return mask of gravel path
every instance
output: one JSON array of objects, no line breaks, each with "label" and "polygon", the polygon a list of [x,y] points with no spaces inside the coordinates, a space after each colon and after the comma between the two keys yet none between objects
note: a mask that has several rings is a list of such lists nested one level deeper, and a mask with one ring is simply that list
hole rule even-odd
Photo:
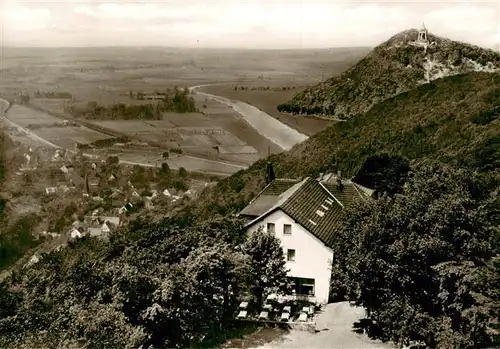
[{"label": "gravel path", "polygon": [[295,145],[308,139],[308,136],[298,132],[298,131],[283,123],[255,107],[246,103],[199,91],[198,89],[209,85],[200,85],[189,88],[191,91],[204,97],[227,105],[233,108],[238,113],[260,134],[285,150],[289,150]]},{"label": "gravel path", "polygon": [[[242,340],[234,341],[226,344],[223,348],[268,349],[290,349],[294,348],[323,349],[376,349],[392,349],[397,348],[391,344],[372,340],[364,335],[357,334],[351,330],[353,323],[364,317],[365,313],[363,308],[355,307],[351,307],[348,302],[339,302],[327,305],[323,311],[317,316],[316,323],[316,330],[320,332],[313,333],[306,331],[293,329],[288,332],[275,329],[267,329],[248,336]],[[264,345],[265,339],[271,340]],[[274,331],[274,335],[269,332]]]}]

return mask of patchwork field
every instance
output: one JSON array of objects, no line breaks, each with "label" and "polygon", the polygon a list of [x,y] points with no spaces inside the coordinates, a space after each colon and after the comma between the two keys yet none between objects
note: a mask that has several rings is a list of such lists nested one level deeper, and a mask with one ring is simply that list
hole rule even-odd
[{"label": "patchwork field", "polygon": [[247,166],[206,159],[202,159],[185,155],[178,156],[167,159],[163,159],[160,154],[152,152],[141,152],[127,151],[118,153],[120,160],[127,162],[132,165],[137,163],[146,164],[152,167],[160,167],[162,163],[166,162],[171,169],[178,169],[182,167],[189,171],[201,172],[218,175],[226,175],[235,173],[245,168]]},{"label": "patchwork field", "polygon": [[94,142],[98,140],[111,138],[109,136],[90,129],[85,127],[79,126],[64,125],[61,119],[54,117],[48,114],[33,110],[25,106],[15,104],[9,109],[7,117],[18,125],[31,131],[40,137],[58,146],[74,149],[76,141],[83,144]]},{"label": "patchwork field", "polygon": [[[306,134],[311,134],[326,126],[325,122],[277,114],[276,105],[287,100],[301,87],[317,83],[323,77],[342,72],[361,58],[368,52],[369,48],[352,48],[297,50],[257,50],[150,48],[19,48],[5,47],[2,52],[0,96],[12,100],[21,90],[30,95],[30,103],[48,112],[34,111],[24,106],[15,105],[9,112],[9,118],[41,137],[62,147],[74,148],[75,142],[86,143],[109,138],[107,135],[87,127],[62,123],[65,118],[72,119],[64,113],[64,106],[70,103],[83,106],[92,101],[104,106],[118,103],[131,104],[152,103],[148,100],[140,101],[130,99],[129,92],[149,94],[177,87],[181,88],[204,84],[225,83],[229,85],[207,87],[207,92],[242,101],[251,104]],[[226,105],[194,95],[196,106],[201,113],[165,113],[162,120],[148,121],[134,120],[110,121],[96,120],[96,125],[106,128],[103,132],[127,134],[134,136],[141,142],[152,141],[183,150],[183,155],[199,156],[206,159],[185,158],[183,167],[211,169],[215,172],[234,171],[242,164],[248,165],[269,153],[277,153],[284,150],[254,130],[236,111]],[[295,89],[283,91],[233,91],[235,86],[287,86]],[[46,98],[47,93],[72,95],[72,99]],[[217,171],[217,161],[227,161],[238,165],[232,168],[225,168],[226,164],[219,164],[224,171]],[[140,152],[135,154],[123,154],[124,158],[140,159]],[[144,153],[146,157],[158,158],[163,152],[159,150],[155,155]],[[169,159],[173,168],[181,158]],[[110,153],[117,148],[98,150]],[[53,117],[50,113],[59,114],[61,118]]]},{"label": "patchwork field", "polygon": [[[228,155],[254,155],[243,158],[243,162],[258,160],[258,151],[222,127],[210,125],[216,125],[214,121],[201,114],[185,114],[165,113],[164,120],[152,121],[129,120],[113,121],[105,121],[95,122],[97,125],[122,132],[131,136],[143,139],[147,139],[164,144],[171,148],[179,148],[186,152],[209,156],[210,157],[216,159],[218,154],[223,156]],[[241,158],[235,160],[242,162]],[[188,126],[193,124],[198,126]]]}]

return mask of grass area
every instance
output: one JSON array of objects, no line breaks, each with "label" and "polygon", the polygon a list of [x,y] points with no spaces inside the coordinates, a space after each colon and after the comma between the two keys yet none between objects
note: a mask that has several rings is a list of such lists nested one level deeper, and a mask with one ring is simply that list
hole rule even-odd
[{"label": "grass area", "polygon": [[34,215],[28,215],[18,219],[0,234],[0,271],[9,267],[16,263],[20,258],[24,256],[27,251],[39,245],[43,241],[34,239],[31,233],[32,228],[39,222],[40,218]]},{"label": "grass area", "polygon": [[[329,170],[341,170],[344,176],[350,177],[354,175],[368,156],[383,152],[403,156],[415,161],[436,160],[463,167],[468,167],[483,171],[488,171],[500,168],[500,150],[499,119],[493,120],[486,124],[477,122],[477,117],[495,109],[500,102],[500,75],[487,73],[469,73],[467,74],[440,79],[394,97],[376,106],[364,114],[360,114],[348,121],[336,124],[319,133],[285,153],[270,156],[277,176],[291,178],[317,174]],[[224,213],[233,210],[240,210],[264,185],[266,159],[257,162],[247,170],[241,171],[219,183],[214,191],[201,200],[197,208],[200,214]]]}]

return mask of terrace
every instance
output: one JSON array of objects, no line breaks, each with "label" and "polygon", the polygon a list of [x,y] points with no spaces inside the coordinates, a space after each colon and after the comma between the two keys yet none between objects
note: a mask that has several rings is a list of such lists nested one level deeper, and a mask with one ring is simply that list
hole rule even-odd
[{"label": "terrace", "polygon": [[275,294],[271,294],[266,299],[264,304],[258,304],[249,300],[243,299],[239,305],[238,309],[235,314],[235,321],[252,322],[267,324],[285,324],[293,328],[302,328],[307,330],[314,331],[315,327],[315,323],[314,319],[319,310],[313,299],[306,297],[290,296],[279,296]]}]

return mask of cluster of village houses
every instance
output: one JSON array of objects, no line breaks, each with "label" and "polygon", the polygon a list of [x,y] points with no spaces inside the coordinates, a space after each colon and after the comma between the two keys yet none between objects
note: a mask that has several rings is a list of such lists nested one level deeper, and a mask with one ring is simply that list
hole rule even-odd
[{"label": "cluster of village houses", "polygon": [[[149,183],[147,189],[136,189],[128,179],[120,179],[120,173],[109,173],[105,176],[94,176],[90,177],[87,173],[108,172],[99,170],[106,167],[105,160],[91,162],[83,179],[79,170],[72,164],[72,160],[65,151],[59,149],[51,154],[48,166],[54,171],[56,179],[52,182],[57,185],[44,187],[44,195],[49,196],[62,195],[71,191],[76,194],[80,192],[84,201],[98,203],[111,202],[111,207],[106,204],[106,209],[99,207],[93,210],[91,214],[86,216],[81,220],[75,220],[64,234],[44,231],[40,235],[49,236],[55,238],[64,235],[74,239],[86,236],[96,237],[105,236],[119,227],[127,223],[128,214],[136,211],[138,207],[152,209],[159,202],[172,204],[179,203],[184,199],[195,199],[208,184],[200,181],[191,181],[191,189],[184,191],[171,188],[159,190],[155,183]],[[40,156],[30,149],[24,156],[26,162],[21,166],[20,172],[36,169],[41,162],[34,158]],[[103,183],[109,190],[105,198],[96,193],[102,192]]]}]

